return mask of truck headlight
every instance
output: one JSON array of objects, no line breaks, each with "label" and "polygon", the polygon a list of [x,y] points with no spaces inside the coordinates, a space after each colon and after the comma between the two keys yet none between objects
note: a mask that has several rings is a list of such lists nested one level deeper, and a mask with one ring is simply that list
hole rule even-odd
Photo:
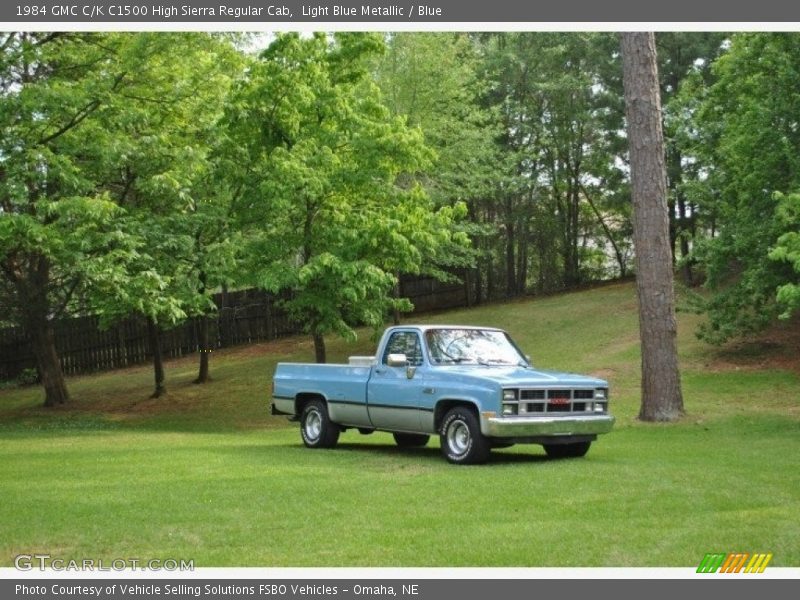
[{"label": "truck headlight", "polygon": [[503,390],[503,401],[516,401],[516,391],[512,389],[506,389],[508,390]]},{"label": "truck headlight", "polygon": [[502,414],[505,416],[511,416],[517,414],[517,408],[518,408],[516,404],[503,404],[502,409]]},{"label": "truck headlight", "polygon": [[600,400],[605,400],[607,397],[607,390],[605,389],[596,389],[595,391],[594,398]]}]

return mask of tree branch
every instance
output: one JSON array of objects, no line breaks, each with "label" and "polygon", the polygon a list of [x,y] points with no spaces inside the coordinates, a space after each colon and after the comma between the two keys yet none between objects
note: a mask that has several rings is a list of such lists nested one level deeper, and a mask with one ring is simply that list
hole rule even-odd
[{"label": "tree branch", "polygon": [[597,218],[614,250],[620,269],[620,274],[624,276],[625,274],[624,264],[622,254],[614,239],[610,230],[598,209],[592,200],[585,187],[582,183],[579,183],[580,189]]},{"label": "tree branch", "polygon": [[[78,125],[102,105],[102,102],[98,99],[94,99],[78,111],[68,122],[53,133],[39,140],[36,145],[41,146],[50,142],[64,134]],[[128,72],[123,72],[117,76],[109,90],[113,92],[125,78]]]}]

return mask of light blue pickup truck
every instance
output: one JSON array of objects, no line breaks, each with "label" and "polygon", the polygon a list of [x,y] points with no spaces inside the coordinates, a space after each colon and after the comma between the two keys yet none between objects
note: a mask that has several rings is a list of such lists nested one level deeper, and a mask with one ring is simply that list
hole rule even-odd
[{"label": "light blue pickup truck", "polygon": [[279,363],[274,376],[272,414],[287,415],[292,420],[299,420],[302,439],[308,448],[330,448],[336,445],[341,432],[353,428],[366,435],[377,430],[393,433],[396,443],[402,447],[425,446],[431,434],[439,434],[443,456],[452,463],[473,464],[487,461],[491,449],[521,443],[541,444],[550,458],[577,457],[585,455],[597,435],[611,431],[615,418],[609,414],[608,382],[597,378],[535,369],[506,332],[488,327],[440,325],[407,325],[387,328],[373,357],[351,357],[348,365]]}]

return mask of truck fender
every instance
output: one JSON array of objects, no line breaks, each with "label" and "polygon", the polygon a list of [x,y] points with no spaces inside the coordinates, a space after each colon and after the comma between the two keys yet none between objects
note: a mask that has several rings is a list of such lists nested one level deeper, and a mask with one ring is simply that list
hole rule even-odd
[{"label": "truck fender", "polygon": [[327,406],[328,400],[324,395],[318,392],[301,392],[295,395],[295,415],[299,417],[302,413],[304,407],[309,401],[317,399],[322,400]]},{"label": "truck fender", "polygon": [[474,410],[477,416],[480,417],[479,407],[476,401],[471,399],[447,398],[449,399],[442,399],[437,401],[434,410],[434,427],[435,431],[439,431],[445,416],[449,410],[456,406],[466,406]]}]

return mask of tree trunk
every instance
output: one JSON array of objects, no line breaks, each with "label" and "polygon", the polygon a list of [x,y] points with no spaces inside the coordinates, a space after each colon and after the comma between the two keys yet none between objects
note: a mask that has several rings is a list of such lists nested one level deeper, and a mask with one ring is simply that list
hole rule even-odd
[{"label": "tree trunk", "polygon": [[529,259],[528,256],[528,246],[529,234],[526,227],[521,227],[522,233],[518,235],[517,252],[516,294],[519,296],[526,294],[527,290],[528,268]]},{"label": "tree trunk", "polygon": [[642,353],[642,397],[639,418],[646,421],[673,421],[684,413],[677,353],[677,329],[674,305],[674,289],[669,219],[666,195],[666,174],[654,34],[642,32],[620,34],[623,63],[623,76],[630,158],[633,206],[634,242],[636,253],[637,289],[639,301],[639,316]]},{"label": "tree trunk", "polygon": [[464,296],[467,309],[468,308],[472,307],[471,286],[471,268],[465,268],[464,271],[463,288],[464,286]]},{"label": "tree trunk", "polygon": [[23,325],[29,337],[32,349],[37,362],[38,373],[45,392],[44,407],[52,407],[62,405],[69,401],[69,395],[55,344],[55,336],[49,316],[51,311],[48,299],[50,264],[44,256],[36,255],[31,257],[26,276],[13,280],[14,288],[18,298]]},{"label": "tree trunk", "polygon": [[321,364],[326,363],[326,348],[325,346],[324,335],[317,333],[312,334],[314,344],[315,352],[315,358],[316,362]]},{"label": "tree trunk", "polygon": [[694,285],[694,280],[692,268],[692,260],[689,258],[690,250],[689,238],[692,232],[691,228],[687,226],[689,221],[687,214],[686,198],[679,192],[677,199],[679,231],[679,239],[681,250],[682,268],[684,283],[690,287]]},{"label": "tree trunk", "polygon": [[38,371],[45,394],[44,407],[52,407],[65,404],[69,400],[69,396],[56,348],[53,327],[43,314],[37,323],[28,322],[28,330],[30,337],[32,349],[36,358]]},{"label": "tree trunk", "polygon": [[[210,354],[212,350],[209,343],[209,323],[207,315],[203,314],[197,320],[200,355],[200,361],[198,375],[194,383],[199,384],[209,382],[209,364]],[[201,270],[198,277],[200,284],[198,290],[200,294],[205,295],[207,290],[207,275],[205,271]]]},{"label": "tree trunk", "polygon": [[517,288],[515,266],[516,268],[515,247],[515,230],[514,223],[509,219],[506,224],[506,296],[509,297],[515,296]]},{"label": "tree trunk", "polygon": [[209,318],[205,315],[201,315],[197,321],[200,352],[200,359],[198,376],[194,382],[198,384],[209,382],[209,359],[212,349],[209,340]]},{"label": "tree trunk", "polygon": [[220,298],[220,302],[218,306],[218,337],[221,347],[227,347],[231,345],[229,340],[232,337],[230,333],[230,320],[228,317],[228,311],[226,311],[229,305],[229,292],[227,284],[223,283],[222,286]]},{"label": "tree trunk", "polygon": [[[486,253],[485,263],[486,265],[486,299],[490,301],[497,297],[496,290],[496,280],[494,268],[494,242],[493,240],[487,243],[490,251]],[[486,222],[491,223],[495,223],[495,212],[491,206],[487,208],[486,215]]]},{"label": "tree trunk", "polygon": [[160,331],[158,326],[152,319],[148,319],[148,334],[151,352],[153,357],[154,375],[155,388],[151,398],[157,398],[166,393],[164,368],[163,363],[163,358],[161,344]]},{"label": "tree trunk", "polygon": [[586,188],[581,184],[581,189],[586,200],[599,222],[607,238],[613,249],[618,265],[620,272],[620,277],[623,278],[626,276],[626,266],[624,257],[601,213],[597,208],[591,197],[587,192]]},{"label": "tree trunk", "polygon": [[[473,291],[471,296],[473,305],[478,305],[482,303],[482,287],[483,283],[482,276],[482,268],[480,256],[476,257],[476,267],[470,270],[468,267],[467,273],[472,273],[471,281],[473,286]],[[479,211],[475,201],[468,203],[469,219],[472,222],[477,224],[481,222]],[[482,250],[486,246],[485,238],[478,236],[473,236],[473,244],[478,250]],[[467,296],[470,297],[469,291]]]},{"label": "tree trunk", "polygon": [[575,287],[581,283],[579,241],[579,204],[580,200],[579,187],[579,183],[576,176],[576,179],[570,183],[568,203],[569,207],[569,219],[568,230],[569,234],[570,258],[569,271],[570,287]]}]

